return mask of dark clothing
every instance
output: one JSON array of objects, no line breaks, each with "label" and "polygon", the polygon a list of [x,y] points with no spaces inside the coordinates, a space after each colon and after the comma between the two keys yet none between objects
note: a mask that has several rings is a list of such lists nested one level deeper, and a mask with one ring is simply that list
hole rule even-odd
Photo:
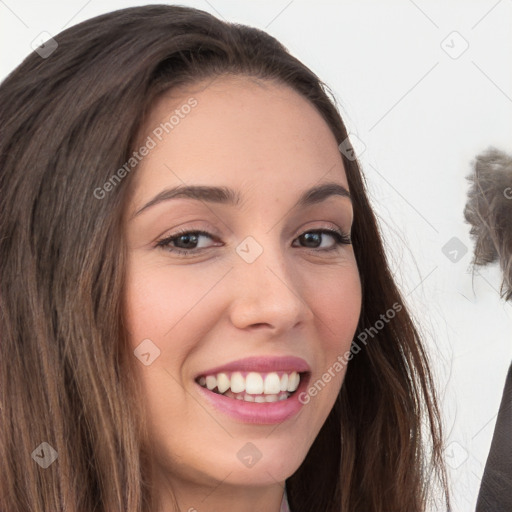
[{"label": "dark clothing", "polygon": [[486,464],[482,480],[476,508],[476,512],[503,512],[512,511],[512,364],[510,365],[507,377],[489,454]]}]

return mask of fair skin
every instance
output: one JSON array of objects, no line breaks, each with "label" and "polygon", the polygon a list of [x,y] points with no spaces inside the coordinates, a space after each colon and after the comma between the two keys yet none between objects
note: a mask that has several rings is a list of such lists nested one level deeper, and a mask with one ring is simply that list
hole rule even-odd
[{"label": "fair skin", "polygon": [[[333,235],[316,233],[323,228],[350,235],[353,214],[351,198],[335,193],[316,203],[293,208],[303,192],[327,182],[349,189],[336,140],[318,112],[306,99],[286,86],[242,77],[222,77],[202,87],[198,85],[166,94],[155,105],[144,127],[142,141],[193,95],[198,104],[142,160],[133,177],[131,198],[126,213],[127,266],[125,298],[127,327],[133,349],[148,338],[161,352],[151,365],[138,364],[146,398],[150,442],[155,448],[156,490],[161,512],[173,510],[171,488],[182,511],[279,511],[285,480],[298,469],[331,410],[343,382],[345,370],[334,373],[326,387],[291,417],[269,424],[233,417],[204,398],[207,392],[195,378],[210,369],[253,356],[272,358],[283,356],[300,357],[310,369],[300,378],[314,384],[351,345],[361,308],[361,285],[352,245],[337,242]],[[182,197],[164,200],[140,210],[163,190],[184,184],[229,187],[242,197],[238,205]],[[250,263],[235,250],[248,236],[258,244],[243,247],[250,252],[262,248],[262,253]],[[249,468],[237,456],[242,448],[255,446],[261,458]],[[155,245],[178,230],[209,232],[192,239],[178,236],[165,247]],[[191,251],[185,256],[169,250],[174,248]]]}]

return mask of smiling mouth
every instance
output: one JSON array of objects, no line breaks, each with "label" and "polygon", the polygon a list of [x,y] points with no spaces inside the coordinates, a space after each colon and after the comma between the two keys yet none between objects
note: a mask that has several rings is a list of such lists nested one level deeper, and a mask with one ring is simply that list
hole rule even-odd
[{"label": "smiling mouth", "polygon": [[222,372],[210,375],[202,375],[195,380],[200,386],[214,393],[222,395],[229,398],[251,402],[262,403],[275,402],[287,399],[295,393],[301,381],[305,376],[307,372],[270,372],[266,373],[254,372]]}]

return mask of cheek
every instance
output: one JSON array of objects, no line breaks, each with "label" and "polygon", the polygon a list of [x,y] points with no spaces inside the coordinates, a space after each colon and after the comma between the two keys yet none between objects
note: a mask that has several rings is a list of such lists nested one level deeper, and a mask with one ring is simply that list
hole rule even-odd
[{"label": "cheek", "polygon": [[172,337],[180,330],[180,326],[184,319],[204,313],[202,306],[203,300],[217,280],[214,274],[202,271],[192,272],[186,267],[144,264],[143,262],[135,262],[128,265],[125,293],[126,303],[125,314],[129,331],[134,342],[146,338],[164,341]]},{"label": "cheek", "polygon": [[351,342],[357,326],[361,309],[361,284],[356,264],[354,262],[349,265],[329,274],[317,276],[308,283],[306,297],[308,297],[309,305],[318,321],[318,329],[324,335],[320,338],[325,344],[325,349],[341,349]]},{"label": "cheek", "polygon": [[330,409],[341,387],[346,371],[346,353],[350,350],[355,334],[361,310],[361,283],[355,262],[348,268],[344,268],[328,276],[316,277],[315,282],[311,282],[308,287],[309,304],[315,315],[318,337],[318,344],[317,351],[319,366],[318,372],[312,378],[310,385],[316,388],[311,394],[310,398],[321,408],[326,407]]},{"label": "cheek", "polygon": [[[174,417],[179,409],[182,420],[193,422],[193,415],[197,413],[187,400],[187,395],[183,391],[186,385],[184,373],[184,366],[190,354],[200,345],[200,341],[205,335],[204,329],[207,318],[206,304],[211,310],[211,303],[203,299],[216,281],[216,276],[201,271],[191,272],[190,267],[182,266],[158,265],[145,261],[134,260],[128,262],[125,291],[125,317],[131,346],[134,350],[144,346],[144,352],[149,351],[153,360],[149,365],[142,364],[137,365],[139,377],[144,388],[146,411],[150,420],[151,427],[160,439],[172,439],[175,434],[176,424],[172,428],[168,419]],[[142,345],[143,340],[150,340],[151,344]],[[174,447],[173,452],[178,453],[180,448]]]}]

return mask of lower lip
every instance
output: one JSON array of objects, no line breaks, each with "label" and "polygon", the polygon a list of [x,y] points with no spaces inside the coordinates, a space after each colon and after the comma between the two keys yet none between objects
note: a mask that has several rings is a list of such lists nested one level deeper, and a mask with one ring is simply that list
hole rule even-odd
[{"label": "lower lip", "polygon": [[294,416],[302,409],[303,405],[299,400],[300,393],[306,389],[309,378],[309,374],[302,374],[300,383],[298,389],[289,398],[275,402],[266,402],[262,403],[250,402],[229,398],[211,391],[196,384],[204,398],[218,410],[237,420],[245,423],[260,424],[275,424],[280,423]]}]

